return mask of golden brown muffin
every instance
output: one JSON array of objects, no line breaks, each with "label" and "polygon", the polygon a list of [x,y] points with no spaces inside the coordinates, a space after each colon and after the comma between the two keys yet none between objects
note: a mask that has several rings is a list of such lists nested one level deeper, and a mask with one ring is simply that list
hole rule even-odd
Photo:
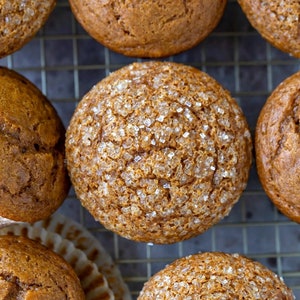
[{"label": "golden brown muffin", "polygon": [[12,235],[17,237],[20,236],[35,241],[44,246],[50,251],[53,251],[64,259],[74,271],[80,281],[81,287],[85,295],[85,300],[114,300],[115,298],[113,293],[109,287],[106,278],[98,268],[96,264],[88,258],[86,254],[80,249],[74,245],[73,240],[64,239],[61,235],[47,231],[39,227],[35,227],[37,223],[36,222],[33,226],[28,223],[21,223],[5,227],[0,229],[0,236]]},{"label": "golden brown muffin", "polygon": [[273,92],[267,100],[259,116],[256,129],[256,138],[255,142],[257,167],[258,174],[263,187],[270,198],[281,212],[294,221],[300,223],[300,129],[299,125],[300,115],[300,73],[299,71],[282,82]]},{"label": "golden brown muffin", "polygon": [[131,300],[130,292],[122,277],[118,267],[104,247],[89,231],[80,224],[62,215],[55,213],[48,219],[36,222],[32,225],[25,223],[15,224],[4,228],[0,228],[0,235],[12,235],[23,236],[35,240],[61,256],[70,264],[80,280],[82,288],[85,294],[86,300]]},{"label": "golden brown muffin", "polygon": [[171,243],[190,238],[204,231],[227,215],[246,186],[251,160],[251,137],[244,117],[236,102],[230,96],[216,81],[206,74],[194,68],[180,64],[165,62],[148,62],[129,65],[113,73],[99,83],[83,97],[74,114],[67,132],[66,147],[67,164],[76,193],[84,206],[107,228],[127,238],[139,241],[159,243]]},{"label": "golden brown muffin", "polygon": [[0,58],[10,54],[18,50],[31,40],[38,31],[44,24],[55,6],[56,0],[45,0],[41,1],[31,0],[23,1],[25,0],[0,0]]},{"label": "golden brown muffin", "polygon": [[299,17],[300,13],[300,4],[299,0],[270,0],[266,1],[258,0],[238,0],[238,1],[247,17],[254,28],[269,42],[274,46],[282,51],[286,52],[300,59],[300,21]]},{"label": "golden brown muffin", "polygon": [[295,300],[292,292],[277,275],[258,262],[253,261],[243,256],[236,254],[228,254],[220,252],[207,252],[192,255],[179,259],[175,261],[157,273],[146,282],[143,289],[139,295],[138,300],[163,299],[199,299],[204,300],[241,299],[253,300],[257,299],[264,300]]},{"label": "golden brown muffin", "polygon": [[222,16],[227,0],[192,0],[188,1],[174,0],[143,1],[131,0],[127,1],[113,0],[96,1],[94,0],[69,0],[73,13],[77,19],[85,29],[93,38],[107,47],[115,51],[128,56],[145,57],[161,57],[176,54],[193,47],[201,41],[215,28]]},{"label": "golden brown muffin", "polygon": [[48,300],[58,300],[65,299],[76,300],[85,299],[85,297],[78,278],[71,266],[65,260],[55,253],[38,243],[27,238],[14,236],[0,236],[0,299],[6,299],[35,300],[39,299]]},{"label": "golden brown muffin", "polygon": [[62,123],[53,106],[31,82],[14,71],[4,68],[0,68],[0,193],[0,213],[1,217],[17,221],[32,222],[46,218],[58,208],[67,195],[69,188],[69,181],[64,161],[64,138],[65,130]]}]

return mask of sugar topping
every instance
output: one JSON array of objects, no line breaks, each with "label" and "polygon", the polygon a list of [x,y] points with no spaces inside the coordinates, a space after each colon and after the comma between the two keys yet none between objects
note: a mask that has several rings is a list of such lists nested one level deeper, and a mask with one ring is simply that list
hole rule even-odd
[{"label": "sugar topping", "polygon": [[256,299],[278,299],[295,300],[294,296],[292,292],[277,275],[259,263],[237,254],[228,254],[216,252],[207,252],[188,256],[177,260],[154,275],[145,285],[138,298],[139,300],[152,299],[206,299],[210,300],[243,299],[255,300]]},{"label": "sugar topping", "polygon": [[299,47],[300,33],[299,26],[300,20],[299,18],[300,4],[299,0],[275,0],[271,1],[253,0],[252,1],[246,0],[239,0],[239,2],[251,23],[261,34],[265,38],[276,47],[283,51],[287,52],[298,58],[300,57],[300,45]]},{"label": "sugar topping", "polygon": [[55,6],[56,2],[55,0],[46,0],[42,1],[30,0],[0,0],[0,58],[12,53],[16,51],[26,44],[38,31],[42,27],[50,13]]},{"label": "sugar topping", "polygon": [[97,220],[101,221],[106,227],[128,238],[159,243],[167,243],[188,238],[202,232],[228,214],[232,206],[238,199],[246,184],[251,160],[251,138],[245,119],[236,103],[225,90],[209,76],[193,68],[173,63],[148,62],[132,64],[113,73],[94,87],[82,100],[78,106],[68,130],[66,143],[69,171],[77,194],[84,206],[88,208]]},{"label": "sugar topping", "polygon": [[51,6],[53,6],[53,1],[46,1],[24,0],[19,0],[17,1],[4,1],[3,5],[1,5],[0,32],[0,37],[8,34],[15,31],[15,27],[22,24],[26,24],[34,22],[39,22],[41,23],[34,26],[41,26],[43,19],[37,16],[39,15],[43,15],[48,12]]}]

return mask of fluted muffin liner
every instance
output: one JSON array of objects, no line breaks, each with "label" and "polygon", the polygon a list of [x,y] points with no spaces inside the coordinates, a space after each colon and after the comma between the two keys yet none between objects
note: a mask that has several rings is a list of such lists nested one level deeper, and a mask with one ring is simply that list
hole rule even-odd
[{"label": "fluted muffin liner", "polygon": [[[5,233],[16,234],[11,230],[19,230],[15,233],[19,234],[29,228],[38,232],[41,230],[48,233],[53,233],[61,238],[61,240],[65,240],[71,242],[74,248],[84,253],[88,260],[96,265],[99,271],[107,281],[109,287],[113,293],[115,300],[131,300],[130,292],[122,277],[119,269],[103,246],[89,231],[80,224],[58,213],[56,213],[46,220],[37,222],[31,225],[27,223],[18,224],[5,228],[0,229],[0,234],[7,234]],[[101,299],[98,295],[97,299]]]},{"label": "fluted muffin liner", "polygon": [[18,224],[21,223],[10,219],[4,218],[0,216],[0,229],[4,227],[9,226],[14,224]]}]

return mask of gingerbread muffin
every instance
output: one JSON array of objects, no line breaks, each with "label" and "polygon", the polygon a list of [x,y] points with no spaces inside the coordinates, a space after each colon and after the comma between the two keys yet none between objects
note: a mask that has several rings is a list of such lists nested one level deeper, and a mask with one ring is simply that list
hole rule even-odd
[{"label": "gingerbread muffin", "polygon": [[[86,255],[86,254],[75,246],[72,241],[63,238],[59,235],[55,233],[47,231],[42,228],[35,227],[27,223],[22,223],[20,224],[16,224],[0,229],[0,237],[15,236],[16,238],[21,237],[36,242],[35,244],[42,245],[46,247],[47,252],[51,252],[55,253],[63,259],[77,276],[80,282],[80,285],[86,300],[114,300],[115,298],[110,288],[105,277],[99,270],[96,264],[91,261]],[[30,265],[23,265],[23,269],[28,272],[27,266],[30,268]],[[18,257],[13,254],[13,259],[18,259]],[[66,297],[61,299],[71,299]],[[31,298],[23,298],[26,299],[33,299]],[[37,299],[43,299],[42,297]]]},{"label": "gingerbread muffin", "polygon": [[0,236],[0,299],[44,299],[59,300],[63,299],[78,300],[85,299],[84,294],[77,276],[70,265],[58,255],[48,249],[37,242],[23,237],[9,236]]},{"label": "gingerbread muffin", "polygon": [[55,7],[56,0],[45,0],[41,1],[31,0],[23,1],[25,0],[0,0],[0,58],[10,54],[18,50],[33,38],[46,21],[49,15]]},{"label": "gingerbread muffin", "polygon": [[255,0],[238,0],[238,1],[251,24],[263,37],[275,47],[296,57],[296,58],[300,58],[300,22],[299,18],[300,10],[300,4],[299,0],[271,0],[267,1]]},{"label": "gingerbread muffin", "polygon": [[76,18],[87,32],[96,40],[112,50],[128,56],[145,57],[161,57],[176,54],[193,47],[205,38],[216,26],[222,17],[227,0],[197,0],[185,1],[177,0],[139,1],[135,0],[125,1],[108,0],[102,1],[74,0],[69,0],[73,12]]},{"label": "gingerbread muffin", "polygon": [[58,208],[67,195],[70,186],[64,159],[65,159],[64,142],[65,129],[53,106],[31,82],[19,74],[6,68],[0,68],[0,195],[0,223],[6,223],[12,220],[17,221],[32,222],[46,218]]},{"label": "gingerbread muffin", "polygon": [[230,299],[267,300],[276,299],[295,300],[294,296],[292,292],[277,275],[259,263],[237,254],[230,254],[219,252],[208,252],[191,255],[177,260],[154,275],[144,286],[137,300],[164,299],[207,299],[211,300]]},{"label": "gingerbread muffin", "polygon": [[298,72],[282,82],[273,92],[267,100],[259,116],[256,129],[256,138],[255,142],[256,150],[257,169],[260,180],[267,194],[280,211],[285,215],[294,221],[300,223],[300,129],[299,125],[300,115],[300,72]]},{"label": "gingerbread muffin", "polygon": [[38,242],[59,255],[65,259],[73,269],[79,278],[86,300],[131,300],[130,292],[125,282],[117,265],[102,244],[84,227],[80,224],[62,215],[55,213],[48,219],[37,222],[33,224],[26,223],[14,224],[0,229],[0,235],[7,235],[22,236]]},{"label": "gingerbread muffin", "polygon": [[67,164],[72,182],[78,197],[91,214],[107,228],[127,238],[139,241],[159,243],[171,243],[183,240],[199,234],[226,216],[246,186],[251,160],[251,139],[245,118],[237,104],[226,91],[216,81],[206,74],[192,67],[170,62],[146,62],[132,64],[116,71],[100,82],[83,97],[74,114],[67,130],[66,147]]}]

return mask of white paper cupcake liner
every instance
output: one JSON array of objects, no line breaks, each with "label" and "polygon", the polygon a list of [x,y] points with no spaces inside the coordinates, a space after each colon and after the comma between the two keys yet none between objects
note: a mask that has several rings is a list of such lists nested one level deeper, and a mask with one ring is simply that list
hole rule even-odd
[{"label": "white paper cupcake liner", "polygon": [[51,232],[57,233],[65,239],[72,241],[74,243],[75,247],[83,251],[89,259],[97,265],[99,270],[106,278],[109,286],[113,292],[116,300],[132,300],[131,295],[129,290],[122,277],[119,269],[111,257],[99,241],[86,229],[80,224],[58,213],[56,213],[46,220],[37,222],[32,226],[37,228],[41,227]]},{"label": "white paper cupcake liner", "polygon": [[1,228],[15,224],[18,224],[22,222],[18,222],[10,219],[4,218],[0,216],[0,228]]},{"label": "white paper cupcake liner", "polygon": [[83,289],[87,300],[101,300],[99,299],[111,300],[115,299],[112,290],[109,288],[108,283],[104,275],[99,270],[96,264],[89,260],[86,254],[75,246],[72,242],[64,238],[60,235],[56,233],[48,231],[40,226],[32,226],[26,223],[19,223],[21,224],[16,224],[0,229],[0,235],[4,235],[9,234],[27,237],[37,241],[61,256],[72,266],[80,280]]},{"label": "white paper cupcake liner", "polygon": [[103,274],[107,281],[109,287],[112,291],[116,300],[132,300],[131,295],[129,290],[123,279],[117,266],[99,241],[86,229],[80,224],[60,214],[56,213],[47,220],[37,222],[32,225],[25,223],[15,224],[7,228],[0,228],[0,234],[5,234],[11,231],[11,229],[18,230],[15,234],[20,234],[25,230],[31,228],[35,228],[35,230],[43,229],[48,232],[51,232],[61,237],[61,238],[72,242],[75,248],[85,253],[88,259],[96,265],[100,273]]}]

